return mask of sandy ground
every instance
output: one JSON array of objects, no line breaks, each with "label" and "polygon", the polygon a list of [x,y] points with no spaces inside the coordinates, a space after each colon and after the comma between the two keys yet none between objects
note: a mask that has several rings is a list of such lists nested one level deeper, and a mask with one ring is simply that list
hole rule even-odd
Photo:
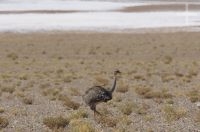
[{"label": "sandy ground", "polygon": [[[0,121],[1,127],[3,131],[80,131],[94,131],[117,132],[150,131],[165,132],[174,131],[179,132],[200,131],[200,109],[198,109],[195,102],[200,101],[200,90],[199,79],[200,63],[199,59],[200,53],[200,46],[199,48],[200,37],[200,33],[190,32],[160,33],[111,33],[73,32],[60,32],[56,33],[30,33],[26,34],[8,33],[0,33],[0,87],[1,91],[0,102],[0,117],[7,121]],[[94,85],[103,85],[110,88],[113,76],[113,71],[116,69],[121,70],[122,74],[118,82],[116,91],[114,92],[113,99],[107,103],[98,104],[97,109],[103,116],[98,116],[94,120],[93,113],[84,103],[81,97],[87,89]],[[69,123],[63,128],[48,127],[44,120],[48,117],[58,117],[60,116],[68,119]],[[69,98],[63,100],[62,95]],[[57,124],[56,120],[53,124]]]}]

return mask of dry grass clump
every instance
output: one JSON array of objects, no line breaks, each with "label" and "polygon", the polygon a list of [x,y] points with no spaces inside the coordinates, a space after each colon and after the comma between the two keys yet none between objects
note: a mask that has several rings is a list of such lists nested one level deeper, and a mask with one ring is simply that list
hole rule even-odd
[{"label": "dry grass clump", "polygon": [[8,119],[3,117],[0,117],[0,129],[7,127],[7,126],[9,123]]},{"label": "dry grass clump", "polygon": [[96,80],[94,84],[95,85],[105,86],[109,84],[109,80],[99,76],[95,77],[95,79]]},{"label": "dry grass clump", "polygon": [[60,90],[55,88],[50,88],[52,89],[47,89],[43,90],[42,94],[45,96],[47,96],[52,100],[54,100],[58,98],[60,93]]},{"label": "dry grass clump", "polygon": [[41,84],[40,84],[39,88],[44,89],[49,88],[51,86],[50,83],[43,83]]},{"label": "dry grass clump", "polygon": [[127,126],[131,124],[132,122],[131,118],[127,117],[129,116],[123,115],[122,116],[118,118],[119,124],[119,126]]},{"label": "dry grass clump", "polygon": [[194,69],[190,69],[188,73],[188,76],[193,77],[193,76],[197,76],[198,74],[198,70],[197,70],[193,68]]},{"label": "dry grass clump", "polygon": [[10,53],[6,56],[9,58],[13,60],[14,60],[18,59],[18,55],[15,53]]},{"label": "dry grass clump", "polygon": [[61,101],[63,101],[65,106],[66,106],[75,110],[77,110],[80,106],[80,104],[73,101],[65,95],[59,95],[58,99]]},{"label": "dry grass clump", "polygon": [[147,114],[143,116],[143,119],[146,121],[151,121],[155,118],[153,117],[155,116]]},{"label": "dry grass clump", "polygon": [[160,91],[151,91],[145,94],[144,97],[147,98],[164,98],[162,99],[172,98],[173,97],[172,94],[171,94],[164,90]]},{"label": "dry grass clump", "polygon": [[143,87],[139,86],[141,87],[136,87],[135,90],[135,92],[145,98],[149,98],[147,99],[154,98],[160,98],[165,99],[174,97],[173,96],[173,95],[169,93],[166,89],[160,90],[162,91],[154,91],[150,88],[143,86],[145,87]]},{"label": "dry grass clump", "polygon": [[19,78],[21,80],[28,80],[28,75],[26,74],[22,74],[24,75],[20,75]]},{"label": "dry grass clump", "polygon": [[63,82],[68,83],[72,82],[74,79],[77,79],[76,75],[72,73],[67,73],[69,74],[64,74],[62,77]]},{"label": "dry grass clump", "polygon": [[144,76],[142,75],[136,75],[135,74],[134,79],[138,80],[142,80],[142,81],[146,80]]},{"label": "dry grass clump", "polygon": [[183,76],[185,77],[182,77],[182,81],[188,83],[192,82],[191,81],[191,77],[187,76]]},{"label": "dry grass clump", "polygon": [[148,110],[150,107],[149,105],[142,103],[144,104],[142,104],[139,106],[135,107],[135,109],[134,109],[137,114],[142,115],[146,115]]},{"label": "dry grass clump", "polygon": [[109,114],[110,115],[111,114],[109,110],[108,110],[106,106],[101,106],[103,107],[98,108],[98,111],[101,113],[103,113],[103,115],[108,115]]},{"label": "dry grass clump", "polygon": [[135,88],[135,92],[140,95],[143,96],[147,93],[151,91],[151,88],[144,86],[138,86]]},{"label": "dry grass clump", "polygon": [[4,113],[5,109],[2,107],[0,107],[0,113]]},{"label": "dry grass clump", "polygon": [[1,89],[2,92],[6,92],[11,94],[15,91],[15,87],[13,86],[2,86]]},{"label": "dry grass clump", "polygon": [[170,56],[166,56],[163,58],[163,62],[166,64],[170,64],[173,60],[174,59]]},{"label": "dry grass clump", "polygon": [[23,97],[22,99],[23,103],[29,105],[33,104],[33,99],[30,97]]},{"label": "dry grass clump", "polygon": [[187,112],[188,111],[184,108],[180,107],[175,107],[171,105],[165,105],[163,109],[164,115],[167,121],[172,121],[177,120],[185,116],[186,116]]},{"label": "dry grass clump", "polygon": [[200,111],[196,114],[195,121],[196,122],[200,123]]},{"label": "dry grass clump", "polygon": [[128,84],[124,84],[126,83],[120,81],[116,90],[118,92],[124,93],[128,92],[129,88]]},{"label": "dry grass clump", "polygon": [[115,127],[117,125],[118,121],[116,118],[112,117],[102,116],[98,116],[100,117],[96,118],[97,122],[103,125],[103,126],[110,127]]},{"label": "dry grass clump", "polygon": [[70,122],[70,132],[95,132],[95,128],[90,124],[92,123],[89,123],[89,122],[77,119],[73,120]]},{"label": "dry grass clump", "polygon": [[161,75],[161,78],[163,82],[169,82],[176,79],[176,76],[174,75],[163,74],[165,75]]},{"label": "dry grass clump", "polygon": [[87,118],[88,117],[88,113],[87,115],[86,111],[79,109],[79,110],[72,113],[69,117],[70,120],[83,118]]},{"label": "dry grass clump", "polygon": [[43,119],[43,123],[48,127],[51,129],[55,129],[62,128],[66,127],[69,123],[69,120],[60,116],[58,117],[47,117]]},{"label": "dry grass clump", "polygon": [[70,88],[70,92],[72,96],[80,96],[81,95],[77,88]]},{"label": "dry grass clump", "polygon": [[137,105],[131,102],[126,102],[124,103],[120,106],[120,108],[121,112],[126,115],[130,115],[133,111],[133,109],[137,107]]},{"label": "dry grass clump", "polygon": [[191,90],[193,91],[188,91],[190,92],[186,94],[189,98],[191,102],[194,102],[192,103],[199,101],[200,101],[200,94],[198,90]]}]

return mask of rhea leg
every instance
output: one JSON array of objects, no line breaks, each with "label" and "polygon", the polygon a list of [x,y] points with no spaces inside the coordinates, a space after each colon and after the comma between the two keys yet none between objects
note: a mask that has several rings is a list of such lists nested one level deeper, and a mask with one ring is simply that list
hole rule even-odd
[{"label": "rhea leg", "polygon": [[100,115],[101,115],[96,109],[96,104],[91,104],[93,105],[90,105],[91,110],[95,111],[94,112],[94,119],[96,117],[96,115],[95,117],[96,113]]}]

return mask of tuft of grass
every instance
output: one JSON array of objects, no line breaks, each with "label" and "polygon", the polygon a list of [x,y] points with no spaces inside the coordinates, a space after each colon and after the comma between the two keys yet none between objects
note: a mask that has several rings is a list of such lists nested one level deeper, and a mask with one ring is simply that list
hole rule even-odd
[{"label": "tuft of grass", "polygon": [[64,70],[62,69],[57,69],[56,72],[58,74],[63,74],[64,72]]},{"label": "tuft of grass", "polygon": [[5,111],[6,110],[2,107],[0,107],[0,113],[4,113]]},{"label": "tuft of grass", "polygon": [[185,116],[186,116],[187,112],[188,111],[184,108],[180,107],[175,107],[171,105],[165,105],[163,109],[164,115],[167,121],[171,122],[172,121],[177,120]]},{"label": "tuft of grass", "polygon": [[2,92],[6,92],[11,94],[15,91],[15,87],[13,86],[3,86],[1,89]]},{"label": "tuft of grass", "polygon": [[131,118],[130,118],[127,116],[126,115],[123,115],[117,119],[121,122],[119,122],[119,126],[123,125],[121,126],[127,126],[131,124],[132,122]]},{"label": "tuft of grass", "polygon": [[167,102],[165,103],[170,104],[174,104],[174,101],[171,99],[169,99],[165,101]]},{"label": "tuft of grass", "polygon": [[200,111],[196,114],[195,118],[195,122],[200,123]]},{"label": "tuft of grass", "polygon": [[48,127],[51,129],[55,129],[62,128],[66,127],[69,123],[69,120],[60,116],[58,117],[47,117],[43,119],[43,123]]},{"label": "tuft of grass", "polygon": [[101,124],[106,127],[115,127],[117,125],[118,121],[116,118],[104,116],[99,116],[101,117],[97,118],[97,122]]},{"label": "tuft of grass", "polygon": [[162,81],[164,82],[168,82],[172,81],[176,79],[176,76],[175,75],[171,75],[165,74],[161,76]]},{"label": "tuft of grass", "polygon": [[33,99],[29,97],[23,97],[22,101],[24,102],[22,103],[29,105],[33,104]]},{"label": "tuft of grass", "polygon": [[166,56],[163,58],[163,62],[166,64],[170,64],[173,60],[174,59],[170,56]]},{"label": "tuft of grass", "polygon": [[188,91],[190,92],[186,94],[189,98],[191,102],[196,103],[194,102],[200,101],[200,94],[198,90],[191,90],[193,91]]},{"label": "tuft of grass", "polygon": [[147,93],[143,96],[146,98],[164,98],[162,99],[172,98],[173,97],[172,94],[169,93],[164,91],[151,91]]},{"label": "tuft of grass", "polygon": [[40,84],[39,88],[41,89],[45,89],[51,86],[50,83],[42,83],[44,84]]},{"label": "tuft of grass", "polygon": [[52,101],[53,100],[57,99],[60,93],[60,90],[55,88],[50,88],[52,89],[47,89],[43,90],[42,94],[45,96],[49,97]]},{"label": "tuft of grass", "polygon": [[149,114],[146,115],[143,117],[145,121],[151,121],[155,118],[151,115],[147,115]]},{"label": "tuft of grass", "polygon": [[168,91],[164,89],[160,91],[154,91],[150,88],[146,87],[143,87],[139,86],[141,87],[136,87],[135,90],[135,92],[145,98],[149,98],[147,99],[154,98],[159,98],[166,99],[171,98],[174,96],[168,92]]},{"label": "tuft of grass", "polygon": [[134,109],[137,114],[142,115],[146,115],[148,110],[150,107],[150,106],[146,104],[142,104],[141,106],[138,106]]},{"label": "tuft of grass", "polygon": [[21,80],[28,80],[28,75],[26,74],[22,74],[24,75],[20,75],[19,78]]},{"label": "tuft of grass", "polygon": [[135,88],[135,92],[140,95],[142,95],[142,96],[151,91],[151,88],[149,88],[145,86],[139,86]]},{"label": "tuft of grass", "polygon": [[128,84],[126,84],[123,82],[119,82],[118,86],[116,90],[118,92],[124,93],[128,92],[129,88]]},{"label": "tuft of grass", "polygon": [[132,113],[134,108],[137,107],[136,104],[135,104],[131,102],[127,102],[125,103],[121,106],[120,107],[121,112],[126,115],[130,115]]},{"label": "tuft of grass", "polygon": [[18,59],[18,55],[15,53],[11,53],[7,54],[7,57],[13,60],[14,60]]},{"label": "tuft of grass", "polygon": [[97,109],[100,109],[98,110],[99,112],[104,114],[105,115],[111,114],[109,110],[104,106],[101,107]]},{"label": "tuft of grass", "polygon": [[95,81],[95,85],[105,86],[109,84],[109,80],[99,76],[97,76],[96,78],[95,76],[96,83]]},{"label": "tuft of grass", "polygon": [[72,73],[66,73],[61,76],[62,81],[65,83],[69,83],[73,81],[75,79],[77,79],[77,75],[75,73],[71,72]]},{"label": "tuft of grass", "polygon": [[88,113],[87,115],[86,111],[82,110],[79,109],[79,110],[72,113],[69,117],[70,120],[78,119],[83,118],[87,118],[88,117]]},{"label": "tuft of grass", "polygon": [[80,96],[81,95],[77,88],[70,88],[70,92],[72,96]]},{"label": "tuft of grass", "polygon": [[7,127],[7,126],[9,123],[8,119],[3,117],[0,117],[0,129]]},{"label": "tuft of grass", "polygon": [[75,119],[77,120],[74,120],[70,122],[70,126],[71,130],[69,131],[74,132],[95,132],[95,128],[91,125],[91,123],[81,120]]},{"label": "tuft of grass", "polygon": [[142,81],[146,80],[144,76],[142,75],[136,75],[135,74],[134,79],[138,80],[142,80]]},{"label": "tuft of grass", "polygon": [[120,96],[115,96],[113,100],[117,102],[121,102],[122,101],[122,97]]},{"label": "tuft of grass", "polygon": [[80,106],[80,104],[73,101],[65,95],[59,95],[58,99],[61,101],[63,101],[65,106],[66,106],[75,110],[77,110]]}]

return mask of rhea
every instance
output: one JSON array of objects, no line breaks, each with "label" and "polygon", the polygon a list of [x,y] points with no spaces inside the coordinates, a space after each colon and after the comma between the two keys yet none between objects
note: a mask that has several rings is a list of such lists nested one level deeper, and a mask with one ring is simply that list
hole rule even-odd
[{"label": "rhea", "polygon": [[83,97],[83,99],[85,102],[90,108],[90,109],[94,111],[94,116],[95,118],[95,113],[100,114],[96,109],[96,105],[99,103],[104,102],[106,102],[112,99],[112,94],[114,91],[116,87],[117,78],[117,74],[118,74],[122,73],[118,70],[117,69],[114,73],[114,79],[113,84],[111,88],[112,89],[107,89],[101,86],[94,86],[88,89],[85,93]]}]

